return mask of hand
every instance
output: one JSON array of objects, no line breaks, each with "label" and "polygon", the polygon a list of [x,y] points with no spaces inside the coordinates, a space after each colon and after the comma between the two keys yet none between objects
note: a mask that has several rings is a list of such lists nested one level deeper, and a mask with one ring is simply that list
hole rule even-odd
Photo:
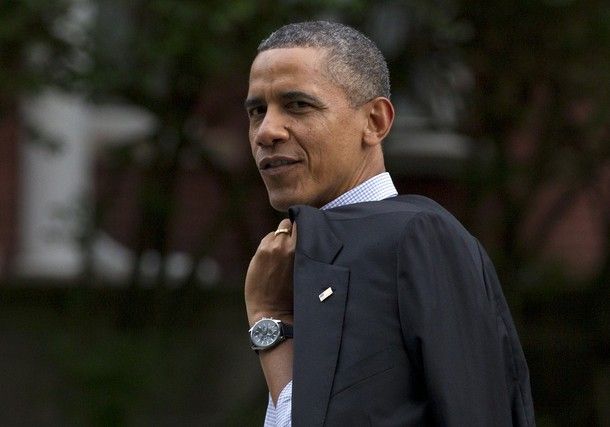
[{"label": "hand", "polygon": [[280,222],[277,229],[287,229],[291,234],[271,232],[263,238],[250,263],[245,280],[245,299],[248,318],[250,325],[264,317],[271,317],[292,323],[293,309],[293,275],[294,253],[296,245],[297,235],[296,224],[292,224],[289,219],[285,219]]}]

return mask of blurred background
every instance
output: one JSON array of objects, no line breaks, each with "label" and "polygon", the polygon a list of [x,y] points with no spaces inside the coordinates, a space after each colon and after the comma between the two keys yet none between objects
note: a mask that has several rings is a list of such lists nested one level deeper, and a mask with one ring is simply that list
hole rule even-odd
[{"label": "blurred background", "polygon": [[177,1],[165,0],[7,0],[0,3],[0,425],[5,426],[129,426],[262,425],[267,391],[256,358],[247,345],[242,285],[246,267],[261,237],[274,228],[282,216],[272,210],[249,153],[244,107],[249,67],[259,41],[283,23],[325,18],[353,25],[376,41],[389,62],[397,120],[385,147],[388,167],[400,192],[430,195],[454,213],[488,249],[500,276],[529,362],[538,426],[610,426],[610,32],[610,3],[605,0],[418,0],[388,1],[342,0]]}]

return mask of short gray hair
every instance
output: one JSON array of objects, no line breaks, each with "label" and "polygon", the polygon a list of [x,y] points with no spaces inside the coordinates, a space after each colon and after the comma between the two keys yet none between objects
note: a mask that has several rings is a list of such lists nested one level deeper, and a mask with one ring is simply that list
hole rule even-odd
[{"label": "short gray hair", "polygon": [[383,55],[373,41],[360,32],[351,27],[339,23],[324,21],[307,21],[309,22],[293,23],[281,27],[260,43],[257,50],[258,54],[269,49],[282,48],[307,47],[327,49],[327,66],[332,80],[344,89],[352,105],[357,106],[379,96],[390,98],[390,83],[388,67]]}]

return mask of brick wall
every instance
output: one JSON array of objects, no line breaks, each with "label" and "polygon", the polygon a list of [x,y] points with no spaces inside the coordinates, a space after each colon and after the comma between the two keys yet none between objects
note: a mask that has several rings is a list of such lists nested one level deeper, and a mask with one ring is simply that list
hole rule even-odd
[{"label": "brick wall", "polygon": [[0,279],[4,278],[9,273],[11,262],[16,250],[16,241],[18,178],[18,122],[16,109],[12,109],[9,113],[0,115]]}]

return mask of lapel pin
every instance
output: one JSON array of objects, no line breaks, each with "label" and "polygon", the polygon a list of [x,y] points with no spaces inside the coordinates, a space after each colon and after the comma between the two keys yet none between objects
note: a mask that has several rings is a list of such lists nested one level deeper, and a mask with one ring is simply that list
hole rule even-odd
[{"label": "lapel pin", "polygon": [[321,293],[319,295],[319,299],[321,303],[323,301],[333,294],[333,291],[331,287],[329,287]]}]

